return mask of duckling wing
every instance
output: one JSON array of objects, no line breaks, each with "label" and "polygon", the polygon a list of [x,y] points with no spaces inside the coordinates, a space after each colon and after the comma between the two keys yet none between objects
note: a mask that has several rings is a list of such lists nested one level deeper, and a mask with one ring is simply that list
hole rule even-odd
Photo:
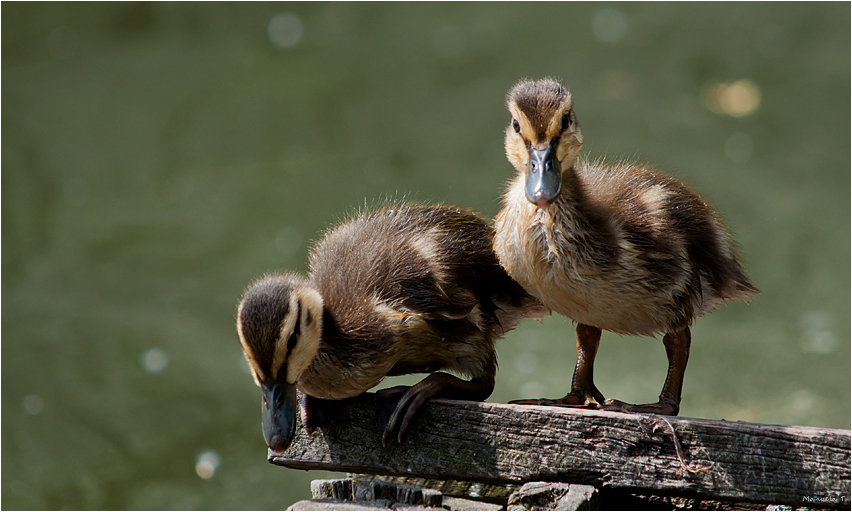
[{"label": "duckling wing", "polygon": [[[315,356],[315,365],[338,366],[347,370],[347,385],[373,384],[388,373],[405,373],[446,368],[472,376],[490,373],[494,365],[493,343],[527,313],[526,304],[537,304],[500,266],[491,246],[494,233],[484,220],[469,211],[437,206],[393,206],[355,218],[331,230],[311,253],[309,278],[322,296],[327,318],[320,352]],[[321,387],[332,387],[330,381]]]},{"label": "duckling wing", "polygon": [[748,298],[748,292],[756,291],[746,277],[738,261],[733,241],[715,211],[695,192],[679,181],[648,166],[626,162],[611,164],[580,162],[576,168],[577,184],[573,187],[578,217],[595,236],[598,247],[608,247],[608,252],[599,254],[596,265],[606,269],[609,282],[657,304],[648,311],[657,317],[670,316],[669,324],[684,325],[728,300]]},{"label": "duckling wing", "polygon": [[406,281],[404,286],[405,294],[399,298],[407,308],[416,312],[444,336],[463,339],[484,334],[491,343],[511,329],[524,317],[541,317],[550,312],[510,277],[500,264],[493,249],[494,230],[483,219],[469,211],[444,207],[423,207],[414,213],[406,245],[412,252],[411,258],[420,263],[414,266],[423,272]]}]

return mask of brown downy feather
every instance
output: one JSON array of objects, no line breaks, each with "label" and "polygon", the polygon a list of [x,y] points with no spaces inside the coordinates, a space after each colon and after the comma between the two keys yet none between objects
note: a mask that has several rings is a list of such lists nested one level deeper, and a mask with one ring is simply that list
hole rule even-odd
[{"label": "brown downy feather", "polygon": [[[581,323],[624,334],[657,334],[684,326],[728,300],[744,300],[759,291],[750,283],[738,261],[733,242],[716,213],[698,195],[683,184],[649,166],[626,162],[611,164],[583,161],[577,158],[583,140],[573,112],[571,94],[555,81],[522,82],[509,94],[508,105],[518,129],[511,123],[506,132],[506,153],[518,171],[504,196],[504,207],[496,219],[495,251],[509,274],[552,309]],[[536,148],[554,144],[562,166],[562,192],[546,209],[527,201],[524,191],[528,155],[523,140]]]}]

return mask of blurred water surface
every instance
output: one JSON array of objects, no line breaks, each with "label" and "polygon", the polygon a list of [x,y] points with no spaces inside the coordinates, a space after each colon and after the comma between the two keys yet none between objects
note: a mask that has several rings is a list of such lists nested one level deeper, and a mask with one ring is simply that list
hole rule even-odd
[{"label": "blurred water surface", "polygon": [[[651,161],[694,186],[719,210],[737,236],[747,271],[763,293],[750,304],[732,304],[696,323],[681,415],[688,416],[850,428],[850,7],[848,3],[601,4],[454,4],[2,3],[2,508],[139,509],[278,509],[309,495],[308,481],[325,475],[270,467],[260,431],[259,395],[244,365],[234,329],[235,302],[251,279],[278,268],[304,272],[308,248],[326,227],[365,205],[400,197],[462,205],[492,217],[511,169],[503,156],[504,94],[521,77],[558,76],[572,89],[589,156]],[[501,365],[493,401],[565,394],[574,364],[573,326],[557,316],[524,323],[498,346]],[[665,375],[665,352],[659,340],[604,335],[597,364],[596,383],[606,396],[631,401],[655,400]]]}]

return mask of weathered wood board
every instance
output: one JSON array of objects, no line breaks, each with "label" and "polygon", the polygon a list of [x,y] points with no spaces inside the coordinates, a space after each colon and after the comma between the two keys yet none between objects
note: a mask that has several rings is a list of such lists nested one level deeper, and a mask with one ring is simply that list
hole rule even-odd
[{"label": "weathered wood board", "polygon": [[442,400],[431,400],[418,414],[401,445],[393,441],[387,448],[382,448],[372,393],[341,402],[332,422],[315,433],[311,440],[300,426],[292,446],[284,453],[269,452],[269,462],[290,468],[420,477],[502,484],[516,484],[532,481],[567,482],[650,493],[690,496],[702,498],[828,508],[850,508],[850,456],[852,431],[810,427],[771,425],[576,409]]}]

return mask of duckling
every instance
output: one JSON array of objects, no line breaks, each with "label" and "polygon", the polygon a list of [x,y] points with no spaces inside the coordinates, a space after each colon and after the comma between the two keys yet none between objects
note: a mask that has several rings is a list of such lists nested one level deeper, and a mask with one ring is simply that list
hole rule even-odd
[{"label": "duckling", "polygon": [[[549,308],[576,321],[578,356],[569,394],[559,399],[522,400],[515,403],[593,407],[607,410],[678,415],[683,381],[691,342],[690,323],[729,300],[746,300],[760,291],[750,283],[738,261],[733,241],[717,215],[700,196],[678,181],[650,166],[627,162],[611,165],[579,159],[583,138],[574,110],[571,93],[559,82],[549,79],[519,82],[506,97],[511,119],[505,133],[505,154],[517,172],[505,192],[502,211],[496,216],[494,248],[502,265],[513,278]],[[667,375],[658,402],[637,405],[606,399],[594,384],[593,368],[602,330],[629,335],[662,335],[668,359]]]},{"label": "duckling", "polygon": [[[399,386],[378,391],[378,398],[396,402],[380,419],[383,446],[396,433],[399,443],[418,408],[432,397],[484,401],[493,391],[497,364],[494,343],[525,317],[541,318],[550,312],[504,272],[492,250],[493,230],[486,221],[469,211],[442,206],[399,205],[367,212],[334,228],[311,250],[308,277],[291,274],[268,275],[248,287],[239,304],[237,316],[238,337],[255,381],[263,393],[263,434],[270,449],[283,452],[291,443],[295,430],[296,389],[300,390],[301,411],[309,435],[324,415],[322,405],[364,393],[389,375],[430,373],[415,386]],[[450,371],[470,378],[465,380],[440,370]]]}]

